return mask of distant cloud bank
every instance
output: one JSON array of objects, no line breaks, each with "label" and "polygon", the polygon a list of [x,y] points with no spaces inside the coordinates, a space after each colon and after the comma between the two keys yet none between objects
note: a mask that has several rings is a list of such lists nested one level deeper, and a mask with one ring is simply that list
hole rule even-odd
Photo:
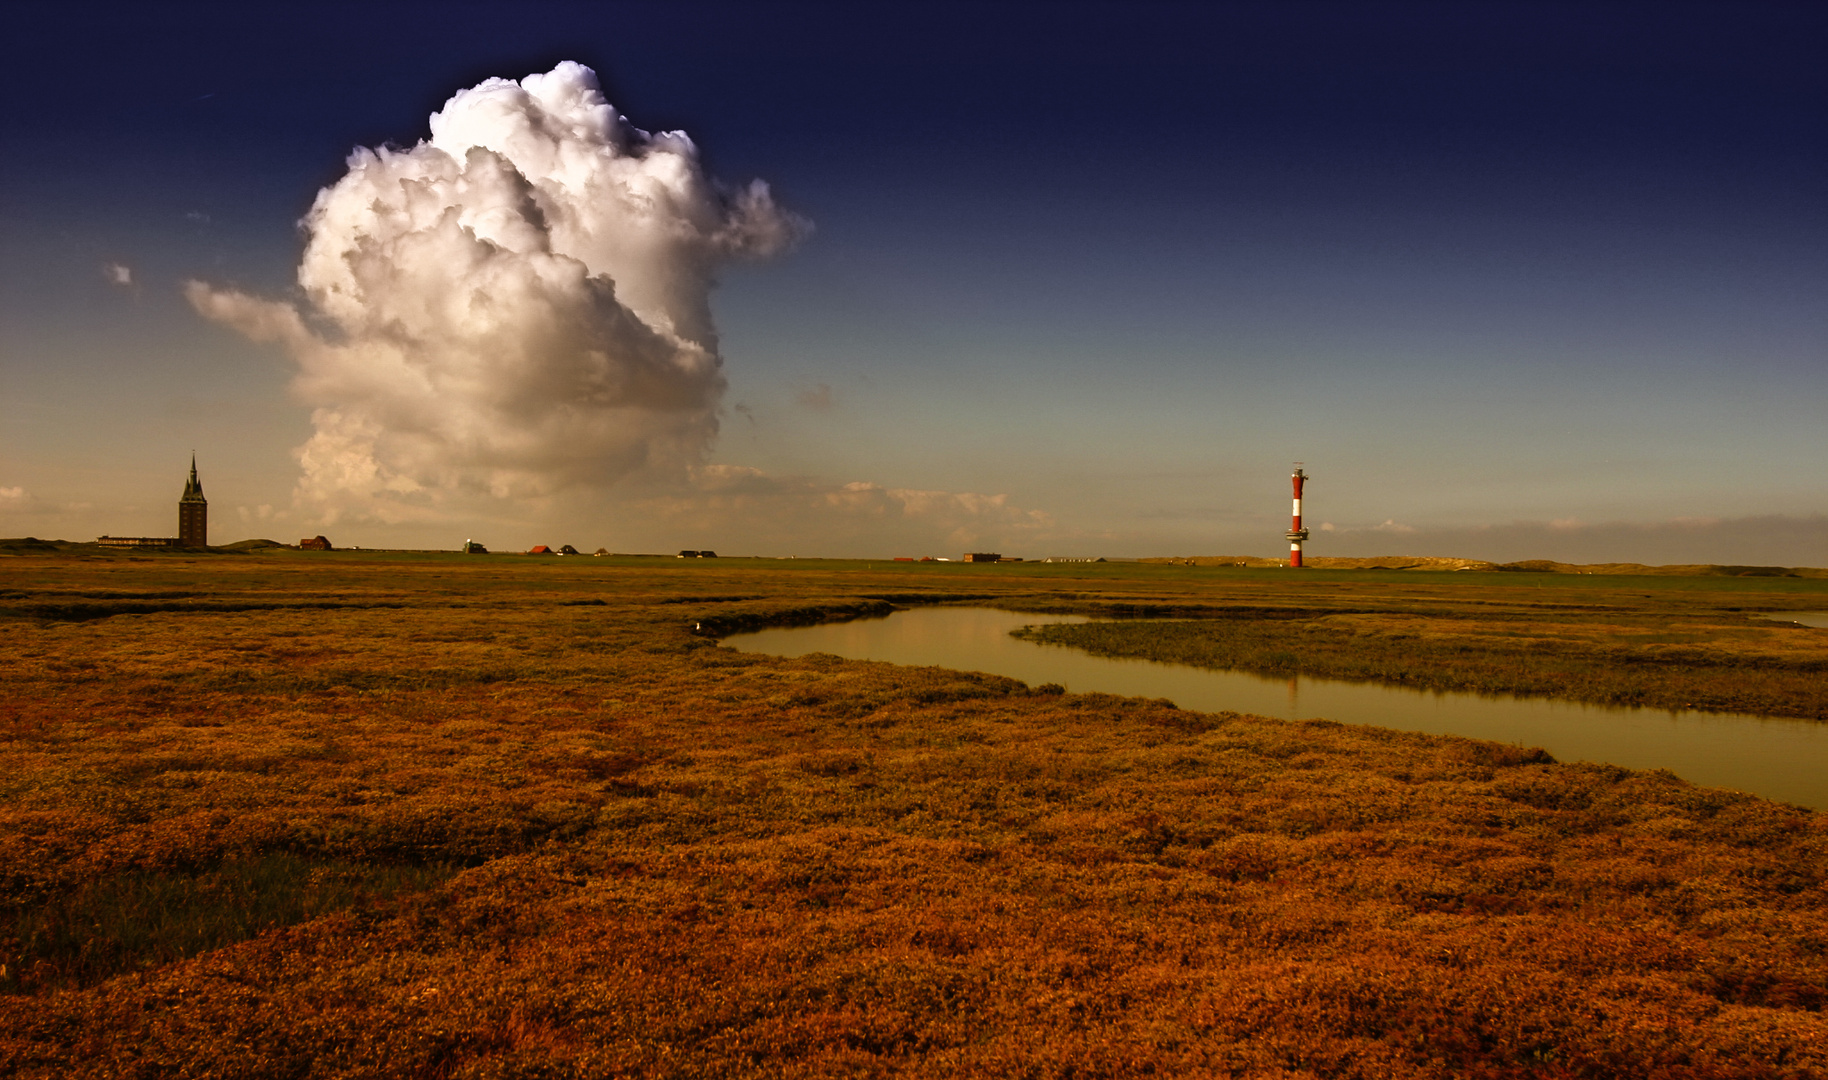
[{"label": "distant cloud bank", "polygon": [[1027,548],[1051,535],[1056,525],[1050,514],[1013,505],[1006,494],[966,493],[887,487],[867,482],[831,483],[805,477],[776,477],[742,466],[708,465],[693,470],[689,490],[655,496],[639,504],[641,512],[679,535],[741,535],[747,552],[845,556],[956,555],[981,542]]},{"label": "distant cloud bank", "polygon": [[1568,519],[1449,528],[1388,529],[1389,523],[1364,527],[1332,526],[1310,545],[1311,554],[1355,557],[1388,554],[1456,556],[1502,562],[1537,559],[1579,563],[1636,562],[1655,565],[1700,563],[1828,567],[1828,516],[1768,516],[1733,518],[1680,518],[1654,522],[1590,524]]}]

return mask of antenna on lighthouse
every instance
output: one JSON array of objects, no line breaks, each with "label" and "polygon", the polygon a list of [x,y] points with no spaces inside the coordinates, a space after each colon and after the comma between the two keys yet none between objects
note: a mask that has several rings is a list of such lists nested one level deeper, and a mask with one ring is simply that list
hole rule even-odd
[{"label": "antenna on lighthouse", "polygon": [[1303,463],[1298,461],[1291,478],[1293,491],[1292,516],[1291,527],[1286,536],[1291,546],[1289,564],[1290,568],[1302,568],[1302,547],[1310,532],[1302,526],[1302,494],[1304,482],[1307,476],[1301,467]]}]

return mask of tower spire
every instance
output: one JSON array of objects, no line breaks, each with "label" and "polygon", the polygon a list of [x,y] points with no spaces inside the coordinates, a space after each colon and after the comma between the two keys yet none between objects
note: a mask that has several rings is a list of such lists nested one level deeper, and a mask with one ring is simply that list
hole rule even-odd
[{"label": "tower spire", "polygon": [[193,458],[189,477],[184,492],[184,499],[201,499],[203,494],[197,471],[195,452],[193,450]]}]

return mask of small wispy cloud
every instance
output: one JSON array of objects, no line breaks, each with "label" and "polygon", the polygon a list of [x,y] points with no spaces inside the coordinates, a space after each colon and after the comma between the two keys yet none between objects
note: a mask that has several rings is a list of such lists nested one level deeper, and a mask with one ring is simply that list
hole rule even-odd
[{"label": "small wispy cloud", "polygon": [[109,262],[104,265],[103,270],[104,277],[113,285],[124,287],[130,287],[133,283],[133,274],[131,268],[123,263],[115,262]]},{"label": "small wispy cloud", "polygon": [[1369,525],[1341,525],[1331,522],[1322,522],[1315,531],[1332,534],[1374,533],[1404,535],[1416,533],[1418,530],[1414,527],[1397,522],[1393,519],[1387,519],[1380,523]]},{"label": "small wispy cloud", "polygon": [[266,523],[284,520],[289,516],[282,511],[276,511],[271,504],[262,504],[256,507],[237,506],[236,511],[240,520],[246,524]]},{"label": "small wispy cloud", "polygon": [[832,387],[824,383],[817,383],[813,387],[800,391],[794,399],[799,405],[818,412],[830,411],[836,403]]}]

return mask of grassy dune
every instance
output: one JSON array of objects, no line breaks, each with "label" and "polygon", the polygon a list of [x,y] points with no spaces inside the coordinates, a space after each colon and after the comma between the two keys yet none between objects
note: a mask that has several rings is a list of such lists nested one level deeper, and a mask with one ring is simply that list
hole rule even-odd
[{"label": "grassy dune", "polygon": [[1748,610],[1823,608],[1821,582],[1460,575],[1286,572],[1167,566],[936,567],[858,564],[276,553],[205,557],[16,556],[0,570],[0,1074],[30,1076],[1131,1076],[1810,1076],[1828,1074],[1828,824],[1824,816],[1651,773],[1556,764],[1530,749],[1380,730],[1181,711],[1159,701],[1053,693],[994,676],[811,657],[785,660],[722,649],[708,632],[964,600],[1027,609],[1345,621],[1357,630],[1466,611],[1548,614],[1564,635],[1629,638],[1640,619],[1677,615],[1745,630],[1740,649],[1782,652]]}]

